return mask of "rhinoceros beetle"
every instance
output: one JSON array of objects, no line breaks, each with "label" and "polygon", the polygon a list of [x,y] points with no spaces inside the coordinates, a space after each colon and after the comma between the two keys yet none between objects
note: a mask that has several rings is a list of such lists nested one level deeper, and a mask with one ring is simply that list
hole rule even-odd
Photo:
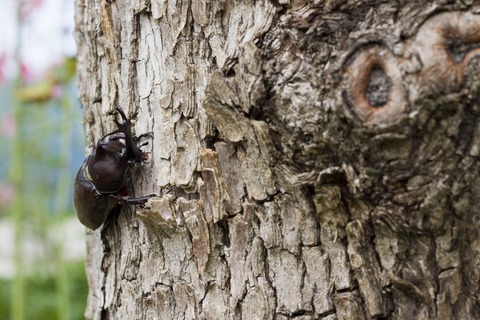
[{"label": "rhinoceros beetle", "polygon": [[[132,166],[145,162],[147,154],[139,148],[144,145],[137,146],[136,142],[141,138],[150,135],[146,134],[136,137],[132,134],[130,121],[119,106],[115,104],[115,108],[123,121],[114,120],[118,128],[114,131],[106,134],[100,138],[92,154],[86,157],[76,176],[74,187],[73,201],[75,210],[80,222],[90,229],[94,230],[101,226],[115,207],[122,204],[137,205],[144,204],[153,194],[137,198],[129,197],[128,188],[130,183],[129,170]],[[104,228],[109,224],[105,223]]]}]

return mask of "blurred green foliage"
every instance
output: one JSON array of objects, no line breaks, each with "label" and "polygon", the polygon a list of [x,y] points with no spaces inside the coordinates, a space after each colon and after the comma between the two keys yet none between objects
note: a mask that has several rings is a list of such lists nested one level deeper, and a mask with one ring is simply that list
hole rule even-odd
[{"label": "blurred green foliage", "polygon": [[[74,82],[75,58],[66,58],[64,62],[54,67],[41,79],[37,82],[26,84],[21,79],[11,82],[2,83],[0,87],[0,141],[3,145],[0,149],[0,186],[9,196],[0,197],[0,218],[10,222],[14,230],[13,253],[15,276],[10,279],[0,279],[0,319],[22,320],[27,319],[56,319],[60,320],[83,319],[88,291],[83,261],[73,262],[64,260],[65,248],[59,230],[65,221],[74,217],[71,196],[74,176],[83,159],[84,141],[82,122],[83,114],[76,99],[76,92]],[[26,253],[26,246],[35,244],[35,253]]]},{"label": "blurred green foliage", "polygon": [[[68,222],[75,218],[71,198],[73,179],[77,169],[83,159],[84,141],[82,122],[83,115],[76,100],[77,94],[74,83],[76,64],[75,58],[60,58],[59,51],[56,55],[53,43],[66,43],[67,33],[57,34],[49,27],[70,28],[73,24],[61,24],[57,19],[49,20],[57,22],[52,24],[41,18],[52,14],[47,9],[45,1],[26,1],[14,0],[3,4],[2,10],[8,13],[2,18],[3,45],[0,52],[0,223],[3,231],[0,235],[0,264],[3,268],[0,280],[0,320],[55,319],[62,320],[83,319],[87,296],[87,284],[82,253],[74,255],[76,246],[68,247],[69,241],[77,238],[82,244],[82,229],[76,229],[74,224]],[[33,53],[40,58],[45,46],[47,55],[52,54],[53,59],[28,59],[24,52]],[[25,41],[25,34],[53,41]],[[39,77],[38,71],[50,68]],[[48,34],[40,34],[47,29]]]},{"label": "blurred green foliage", "polygon": [[[28,290],[28,294],[26,298],[26,304],[27,306],[25,315],[28,320],[61,320],[58,311],[56,285],[56,278],[54,274],[42,273],[40,269],[36,273],[26,277],[25,284]],[[67,277],[68,286],[67,297],[70,302],[70,308],[68,318],[72,320],[84,319],[84,313],[86,305],[86,298],[88,291],[84,268],[84,264],[81,260],[80,262],[70,263],[64,265],[65,270]],[[5,320],[10,319],[11,292],[13,280],[4,279],[0,279],[0,320]]]}]

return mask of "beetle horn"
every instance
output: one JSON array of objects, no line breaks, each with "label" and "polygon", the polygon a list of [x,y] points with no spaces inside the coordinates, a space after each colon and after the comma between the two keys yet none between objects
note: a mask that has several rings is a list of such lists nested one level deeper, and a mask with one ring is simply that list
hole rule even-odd
[{"label": "beetle horn", "polygon": [[[124,121],[127,122],[129,121],[121,107],[116,103],[115,104],[115,109],[121,116]],[[118,122],[115,120],[114,120],[117,124],[118,126]]]}]

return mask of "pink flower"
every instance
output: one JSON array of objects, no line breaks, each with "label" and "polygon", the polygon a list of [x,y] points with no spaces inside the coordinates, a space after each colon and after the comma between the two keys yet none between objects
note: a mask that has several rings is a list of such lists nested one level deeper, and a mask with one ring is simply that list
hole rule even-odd
[{"label": "pink flower", "polygon": [[15,193],[13,186],[10,184],[2,182],[0,182],[0,208],[4,208],[8,206],[13,200]]},{"label": "pink flower", "polygon": [[29,0],[25,2],[24,1],[22,8],[22,18],[25,19],[37,8],[41,6],[43,2],[43,0]]},{"label": "pink flower", "polygon": [[63,86],[56,84],[52,86],[51,97],[55,99],[56,99],[61,97],[63,93]]},{"label": "pink flower", "polygon": [[0,54],[0,83],[1,83],[5,80],[6,76],[6,70],[7,57],[5,53],[1,53],[3,54]]},{"label": "pink flower", "polygon": [[7,137],[11,137],[15,134],[16,130],[16,122],[13,116],[10,114],[0,119],[0,134],[5,136]]},{"label": "pink flower", "polygon": [[23,62],[21,62],[20,65],[20,75],[22,79],[26,82],[31,82],[33,78],[33,75],[30,67]]}]

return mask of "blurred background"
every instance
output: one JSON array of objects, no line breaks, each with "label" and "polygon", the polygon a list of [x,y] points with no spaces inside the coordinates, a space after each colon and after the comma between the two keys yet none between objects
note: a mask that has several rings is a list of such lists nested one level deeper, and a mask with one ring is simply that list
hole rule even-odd
[{"label": "blurred background", "polygon": [[74,0],[0,0],[0,214],[0,319],[83,319],[87,293],[87,286],[84,268],[85,249],[84,228],[77,220],[72,207],[72,185],[77,170],[83,160],[85,147],[82,119],[83,114],[77,99],[75,84],[75,44],[73,36],[74,20]]}]

